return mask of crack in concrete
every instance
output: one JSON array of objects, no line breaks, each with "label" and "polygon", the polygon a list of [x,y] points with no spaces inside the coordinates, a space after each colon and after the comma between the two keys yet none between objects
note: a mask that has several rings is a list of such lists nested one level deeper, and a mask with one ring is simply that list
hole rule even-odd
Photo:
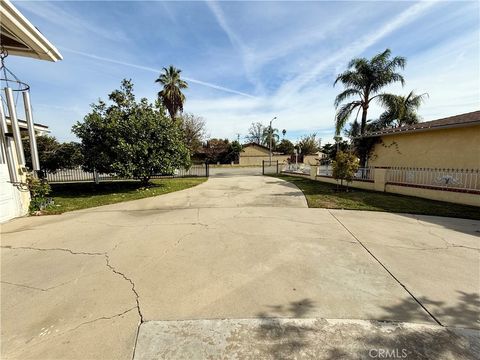
[{"label": "crack in concrete", "polygon": [[91,324],[98,321],[105,320],[109,320],[122,316],[131,311],[135,309],[136,307],[134,306],[120,313],[107,317],[101,317],[88,321],[82,323],[71,329],[65,330],[67,331],[62,332],[62,334],[68,332],[73,331],[85,325]]},{"label": "crack in concrete", "polygon": [[439,239],[445,243],[446,247],[445,249],[447,249],[451,247],[459,247],[474,250],[480,251],[480,248],[471,247],[462,245],[458,245],[450,243],[449,241],[442,236],[433,232],[434,228],[433,228],[427,224],[424,223],[423,220],[419,219],[418,217],[414,217],[417,223],[424,227],[428,229],[428,234],[429,234]]},{"label": "crack in concrete", "polygon": [[19,249],[22,250],[46,251],[60,251],[67,252],[73,255],[78,255],[97,256],[102,256],[106,253],[90,252],[76,252],[70,249],[62,248],[44,248],[28,247],[24,246],[18,247],[13,247],[9,245],[5,245],[7,246],[0,246],[2,248],[10,249],[15,250]]},{"label": "crack in concrete", "polygon": [[[70,249],[62,248],[45,248],[23,247],[1,246],[1,248],[16,250],[22,250],[45,251],[61,251],[69,253],[73,255],[98,256],[103,256],[105,260],[107,267],[114,273],[120,276],[131,284],[132,290],[135,296],[136,307],[140,319],[140,323],[143,323],[144,321],[143,315],[140,308],[139,298],[139,294],[136,290],[134,282],[124,274],[116,269],[110,264],[110,260],[109,255],[105,252],[100,253],[98,252],[76,252]],[[36,288],[39,290],[44,291],[49,290],[47,289]]]},{"label": "crack in concrete", "polygon": [[139,297],[139,295],[135,287],[135,283],[123,273],[115,269],[110,263],[110,259],[107,253],[104,253],[105,258],[107,267],[111,269],[114,273],[119,275],[122,277],[131,284],[132,290],[132,291],[135,295],[135,299],[137,306],[136,306],[138,314],[140,318],[140,323],[143,323],[144,321],[143,315],[140,308]]},{"label": "crack in concrete", "polygon": [[430,251],[443,250],[447,250],[453,248],[464,248],[466,249],[480,251],[480,249],[461,245],[457,245],[449,244],[445,247],[435,247],[431,248],[419,247],[411,247],[405,246],[391,245],[381,244],[381,246],[393,248],[405,249],[409,250],[422,251]]},{"label": "crack in concrete", "polygon": [[14,286],[21,287],[33,290],[40,291],[47,291],[50,289],[47,289],[35,287],[30,286],[21,284],[13,283],[6,281],[1,280],[0,283],[2,283]]}]

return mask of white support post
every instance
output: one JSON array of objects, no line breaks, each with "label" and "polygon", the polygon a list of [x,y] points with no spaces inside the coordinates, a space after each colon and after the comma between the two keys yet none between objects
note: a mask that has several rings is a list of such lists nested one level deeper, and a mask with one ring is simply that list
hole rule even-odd
[{"label": "white support post", "polygon": [[19,165],[25,167],[25,160],[23,147],[20,130],[17,117],[15,104],[14,101],[12,89],[6,86],[5,91],[6,98],[11,124],[11,126],[14,138],[17,155]]},{"label": "white support post", "polygon": [[34,124],[31,107],[30,97],[28,91],[23,91],[22,93],[23,97],[25,112],[26,119],[29,136],[31,156],[32,162],[32,170],[37,171],[41,170],[40,169],[39,157],[38,152]]},{"label": "white support post", "polygon": [[13,148],[13,139],[9,136],[7,136],[8,130],[5,113],[4,111],[3,104],[0,96],[0,147],[3,144],[5,151],[5,155],[8,168],[9,172],[10,180],[13,183],[17,183],[18,181],[17,173],[15,164]]}]

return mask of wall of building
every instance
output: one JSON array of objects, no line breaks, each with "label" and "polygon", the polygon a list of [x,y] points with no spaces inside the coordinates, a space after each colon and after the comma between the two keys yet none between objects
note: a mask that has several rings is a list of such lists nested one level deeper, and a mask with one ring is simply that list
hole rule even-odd
[{"label": "wall of building", "polygon": [[377,143],[374,147],[367,166],[380,167],[404,167],[466,169],[480,169],[480,126],[472,126],[470,127],[456,128],[418,132],[414,133],[394,134],[381,137],[381,143]]},{"label": "wall of building", "polygon": [[[28,213],[30,202],[30,193],[26,185],[27,177],[27,173],[24,167],[19,165],[18,155],[14,140],[12,142],[12,146],[14,165],[18,182],[17,184],[12,184],[7,163],[5,144],[5,141],[0,141],[0,223],[7,221],[13,218],[27,215]],[[12,131],[11,126],[10,126],[8,131]]]},{"label": "wall of building", "polygon": [[[269,150],[259,146],[253,145],[243,147],[243,151],[240,153],[239,162],[240,165],[249,166],[256,165],[261,166],[263,161],[270,161]],[[273,162],[278,160],[280,164],[284,162],[290,157],[287,155],[277,155],[273,154],[272,157]]]},{"label": "wall of building", "polygon": [[[256,165],[261,166],[263,161],[269,161],[270,159],[268,155],[266,156],[252,156],[246,157],[240,156],[239,163],[239,165],[248,166]],[[273,155],[272,157],[272,161],[276,161],[278,160],[280,165],[281,164],[286,163],[289,156],[283,155]]]},{"label": "wall of building", "polygon": [[[243,151],[240,153],[239,164],[244,166],[249,165],[262,165],[262,161],[270,161],[269,150],[264,148],[260,146],[252,145],[248,146],[244,147]],[[313,155],[305,155],[302,163],[312,165],[318,164],[319,154]],[[275,154],[271,156],[273,161],[278,160],[280,164],[285,163],[292,157],[289,155],[281,155]]]},{"label": "wall of building", "polygon": [[386,184],[385,191],[404,195],[420,197],[433,200],[449,202],[462,204],[476,206],[480,206],[480,195],[478,194],[465,193],[450,191],[445,191],[421,188],[412,187],[408,186],[402,186],[390,184]]}]

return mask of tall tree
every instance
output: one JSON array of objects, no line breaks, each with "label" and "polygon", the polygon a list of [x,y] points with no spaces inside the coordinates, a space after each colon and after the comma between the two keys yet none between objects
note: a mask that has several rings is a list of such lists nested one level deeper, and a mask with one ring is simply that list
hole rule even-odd
[{"label": "tall tree", "polygon": [[[81,145],[75,142],[59,143],[54,136],[43,135],[36,137],[38,151],[41,170],[48,172],[53,173],[60,169],[70,169],[83,165],[83,157],[81,153]],[[32,167],[30,144],[28,137],[27,137],[22,140],[24,149],[27,167],[31,169]]]},{"label": "tall tree", "polygon": [[[404,77],[396,70],[405,68],[406,58],[398,56],[391,58],[391,49],[386,49],[385,51],[376,55],[370,59],[362,58],[355,58],[351,60],[346,71],[338,75],[334,83],[335,86],[338,82],[342,83],[345,89],[335,98],[335,106],[337,110],[335,120],[336,130],[336,134],[339,135],[342,129],[346,124],[351,114],[357,110],[357,118],[360,111],[362,112],[362,116],[360,126],[360,133],[364,135],[367,124],[367,117],[369,106],[372,100],[376,98],[380,98],[385,95],[379,92],[386,86],[399,81],[404,86]],[[352,98],[356,99],[352,101],[344,102]]]},{"label": "tall tree", "polygon": [[270,145],[270,139],[271,137],[272,146],[272,150],[275,149],[280,137],[278,133],[279,131],[278,129],[269,126],[265,127],[264,126],[262,137],[262,145],[269,147]]},{"label": "tall tree", "polygon": [[147,184],[152,176],[156,174],[172,175],[177,168],[190,166],[189,150],[185,146],[180,128],[166,117],[163,109],[158,101],[153,106],[144,98],[137,102],[133,93],[133,84],[127,80],[123,80],[120,90],[113,91],[110,95],[111,105],[101,102],[92,106],[92,112],[86,115],[83,122],[78,122],[74,125],[72,131],[82,140],[82,152],[84,156],[83,168],[90,171],[95,169],[100,172],[115,173],[123,177],[132,177],[138,179]]},{"label": "tall tree", "polygon": [[315,154],[320,150],[319,145],[319,139],[318,139],[316,134],[312,132],[312,134],[304,136],[299,140],[296,147],[300,147],[302,156],[303,155],[308,155]]},{"label": "tall tree", "polygon": [[186,145],[189,149],[191,154],[194,154],[201,147],[206,136],[205,121],[203,118],[190,113],[184,113],[180,118],[180,125],[183,131],[184,139]]},{"label": "tall tree", "polygon": [[417,112],[422,103],[427,99],[429,94],[425,93],[417,95],[412,91],[406,96],[387,94],[383,95],[380,99],[383,106],[386,110],[381,115],[378,121],[380,126],[384,128],[393,126],[397,127],[419,123],[420,119]]},{"label": "tall tree", "polygon": [[182,89],[187,89],[189,84],[180,77],[181,70],[171,65],[167,68],[163,68],[163,71],[155,81],[163,86],[163,89],[157,95],[169,113],[172,120],[174,120],[178,112],[182,113],[185,100],[185,96],[182,92]]},{"label": "tall tree", "polygon": [[294,153],[294,145],[290,140],[286,139],[282,139],[278,145],[277,144],[276,151],[277,151],[287,155],[290,155]]},{"label": "tall tree", "polygon": [[246,139],[250,142],[255,143],[260,145],[263,143],[264,137],[264,126],[259,122],[255,122],[253,123],[252,123],[248,131],[248,136],[247,134]]}]

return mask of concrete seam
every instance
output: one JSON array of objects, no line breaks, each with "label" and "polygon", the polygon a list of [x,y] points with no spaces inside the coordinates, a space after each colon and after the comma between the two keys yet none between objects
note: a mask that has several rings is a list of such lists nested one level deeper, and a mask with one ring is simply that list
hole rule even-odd
[{"label": "concrete seam", "polygon": [[331,211],[328,211],[334,219],[362,246],[383,268],[410,296],[438,325],[443,326],[443,324],[423,305],[413,294],[386,266],[358,239]]}]

